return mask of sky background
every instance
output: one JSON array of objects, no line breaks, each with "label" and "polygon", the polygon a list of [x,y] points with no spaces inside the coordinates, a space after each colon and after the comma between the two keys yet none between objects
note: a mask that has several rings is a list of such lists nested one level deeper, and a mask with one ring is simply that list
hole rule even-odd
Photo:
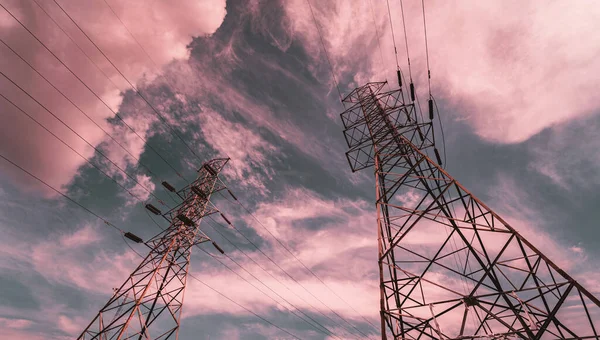
[{"label": "sky background", "polygon": [[[203,248],[233,269],[233,273],[207,254],[194,249],[190,273],[247,308],[301,338],[327,339],[289,311],[292,304],[343,338],[375,336],[378,313],[374,182],[369,170],[352,174],[345,158],[345,145],[339,113],[343,112],[331,70],[344,94],[368,81],[395,80],[396,60],[385,0],[313,1],[314,13],[332,64],[330,68],[306,0],[218,1],[203,0],[153,1],[2,0],[0,11],[0,113],[0,153],[122,229],[148,239],[160,230],[142,207],[145,202],[175,204],[159,183],[164,180],[179,188],[192,178],[204,159],[232,157],[222,176],[251,214],[221,195],[213,200],[243,234],[290,274],[291,279],[239,234],[207,220],[202,229],[248,272],[204,244]],[[600,113],[597,90],[600,86],[600,36],[596,33],[600,14],[598,2],[534,1],[430,1],[425,1],[432,86],[444,128],[448,172],[595,294],[600,294],[599,255]],[[130,247],[145,254],[143,245],[126,244],[119,233],[4,160],[0,160],[0,339],[71,339],[78,335],[140,260]],[[258,339],[290,337],[191,279],[186,292],[180,339]],[[427,98],[425,46],[421,1],[405,0],[404,7],[411,71],[420,98]],[[400,67],[408,77],[407,58],[399,0],[389,1]],[[277,236],[318,278],[310,274],[272,238],[264,227]],[[139,90],[167,123],[132,88]],[[284,302],[260,282],[287,298]],[[83,29],[78,30],[65,12]]]}]

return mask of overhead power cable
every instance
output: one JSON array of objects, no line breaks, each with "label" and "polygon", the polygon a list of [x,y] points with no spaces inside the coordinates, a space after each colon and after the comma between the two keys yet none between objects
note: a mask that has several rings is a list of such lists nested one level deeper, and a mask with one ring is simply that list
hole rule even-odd
[{"label": "overhead power cable", "polygon": [[[63,28],[39,3],[38,0],[33,0],[35,3],[42,11],[64,34],[77,48],[94,66],[118,91],[123,92],[114,82],[104,71],[81,47]],[[111,107],[104,103],[102,99],[98,98],[106,105],[111,112],[133,133],[152,151],[178,176],[183,179],[186,183],[190,182],[172,166],[170,162],[169,162],[143,137],[125,121],[118,112],[114,112]],[[96,97],[98,96],[93,92]]]},{"label": "overhead power cable", "polygon": [[141,184],[134,178],[113,161],[101,151],[93,145],[77,132],[51,111],[44,105],[10,78],[2,72],[0,70],[0,74],[12,83],[16,87],[37,103],[40,106],[57,120],[64,126],[72,132],[85,143],[92,148],[129,178],[138,185],[142,188],[163,205],[169,207],[161,200],[151,191]]},{"label": "overhead power cable", "polygon": [[109,133],[95,121],[84,111],[51,82],[17,52],[4,41],[0,37],[0,41],[25,63],[60,94],[90,121],[102,131],[123,150],[131,157],[148,171],[149,174],[157,178],[160,178],[147,166],[143,163],[118,141]]},{"label": "overhead power cable", "polygon": [[40,10],[53,22],[55,26],[59,28],[68,39],[77,47],[79,51],[83,53],[90,62],[94,65],[96,69],[102,73],[107,80],[120,92],[122,92],[121,88],[118,87],[115,83],[93,60],[76,42],[63,28],[46,10],[44,7],[39,4],[38,0],[32,0]]},{"label": "overhead power cable", "polygon": [[[284,308],[305,322],[314,327],[314,325],[309,322],[281,303],[255,285],[247,279],[234,270],[216,256],[207,251],[198,244],[194,245],[201,251],[218,262],[228,270],[247,283],[271,300],[276,304]],[[259,279],[243,267],[243,266],[226,254],[223,255],[243,270],[268,289],[274,293],[279,296],[275,291],[266,285],[263,281]],[[164,230],[148,212],[146,212],[150,219],[162,230]]]},{"label": "overhead power cable", "polygon": [[153,110],[163,123],[166,126],[170,129],[173,135],[177,137],[198,160],[202,160],[198,155],[189,145],[183,138],[166,119],[150,102],[133,84],[114,63],[93,40],[70,15],[56,0],[52,0],[79,30],[79,31],[83,33],[86,37],[103,56],[115,69],[146,104]]},{"label": "overhead power cable", "polygon": [[98,166],[91,161],[76,150],[70,145],[51,131],[32,116],[30,115],[20,107],[2,94],[0,92],[0,96],[16,108],[22,113],[28,117],[49,133],[70,149],[80,157],[95,168],[101,173],[120,187],[136,199],[140,201],[144,201],[134,194],[120,183],[110,176]]},{"label": "overhead power cable", "polygon": [[[279,245],[283,248],[314,277],[339,299],[352,309],[356,314],[360,316],[377,331],[378,329],[371,321],[367,319],[363,316],[353,307],[344,299],[340,296],[332,289],[315,273],[307,266],[278,238],[246,207],[238,200],[235,200],[256,222],[276,240]],[[302,285],[300,284],[309,294],[318,300],[327,307],[337,316],[351,326],[360,333],[364,336],[368,336],[363,333],[332,309],[326,305],[319,299]]]},{"label": "overhead power cable", "polygon": [[108,221],[88,208],[84,206],[70,197],[49,184],[45,181],[11,160],[0,153],[0,157],[4,159],[7,162],[11,164],[18,169],[32,177],[66,199],[75,204],[81,208],[97,218],[103,222],[107,225],[115,229],[121,233],[121,234],[125,234],[125,231],[113,224]]},{"label": "overhead power cable", "polygon": [[[411,67],[408,42],[407,36],[406,25],[403,6],[403,1],[399,0],[400,2],[402,20],[403,24],[403,28],[405,43],[407,58],[409,73],[409,78],[411,83],[413,83]],[[388,13],[390,16],[391,17],[391,13]],[[389,5],[388,7],[388,12],[389,10]]]},{"label": "overhead power cable", "polygon": [[[268,255],[264,252],[252,241],[248,237],[232,224],[230,224],[231,228],[233,229],[248,242],[266,258],[278,268],[282,272],[289,278],[302,288],[327,308],[331,310],[331,308],[315,296],[309,291],[299,282],[287,271],[278,264]],[[345,326],[341,325],[333,319],[318,309],[313,305],[297,294],[286,285],[266,270],[262,269],[266,272],[285,287],[293,294],[311,307],[315,311],[332,322],[338,327],[342,329],[347,329]],[[225,235],[215,230],[216,231],[238,249],[233,242],[228,239]],[[214,222],[220,225],[222,225],[215,221],[211,218]],[[221,195],[227,199],[227,197],[221,194]]]},{"label": "overhead power cable", "polygon": [[[125,29],[134,41],[140,48],[156,69],[158,71],[160,71],[160,68],[153,58],[150,55],[140,42],[131,31],[128,27],[123,21],[113,8],[108,2],[107,0],[103,0],[112,13],[120,23]],[[162,73],[162,77],[172,86],[181,93],[184,93],[175,84],[169,81],[168,77],[163,74]]]},{"label": "overhead power cable", "polygon": [[[385,64],[382,50],[379,29],[376,21],[375,12],[373,7],[372,0],[368,0],[371,11],[373,22],[374,28],[375,26],[375,31],[379,49],[382,67],[384,67]],[[397,64],[398,70],[399,68],[398,63],[396,62]],[[397,52],[396,54],[396,60],[397,62]],[[389,87],[389,82],[388,85]]]},{"label": "overhead power cable", "polygon": [[254,312],[248,308],[245,307],[209,285],[192,274],[188,272],[188,275],[198,282],[202,284],[208,288],[236,305],[241,308],[252,314],[266,323],[270,325],[287,334],[295,339],[300,339],[299,337],[286,330]]},{"label": "overhead power cable", "polygon": [[[71,202],[97,218],[109,226],[120,232],[123,236],[126,232],[94,212],[52,186],[37,176],[33,174],[24,168],[3,155],[0,153],[0,157],[23,172],[36,179],[47,187]],[[188,275],[211,290],[250,313],[270,325],[291,336],[296,339],[300,339],[299,337],[280,327],[246,307],[240,304],[201,280],[189,272]],[[142,258],[144,257],[134,250],[135,253]]]},{"label": "overhead power cable", "polygon": [[400,69],[398,58],[397,45],[396,46],[395,36],[392,19],[390,7],[389,2],[389,0],[386,0],[388,13],[389,20],[390,24],[390,28],[392,35],[393,44],[394,48],[395,59],[397,68],[397,70],[401,70]]},{"label": "overhead power cable", "polygon": [[[212,257],[222,265],[270,299],[277,304],[282,306],[320,332],[326,335],[330,335],[336,338],[341,339],[340,337],[306,313],[283,297],[266,284],[244,268],[243,266],[226,254],[224,255],[268,289],[284,301],[321,327],[325,330],[325,332],[303,318],[285,306],[280,303],[240,275],[229,267],[218,258],[206,251],[198,245],[195,245],[203,252]],[[218,230],[218,228],[209,223],[207,223],[212,229],[230,243],[235,248],[247,257],[254,263],[280,283],[284,284],[261,266],[245,252],[238,247],[228,238]],[[147,210],[146,213],[156,226],[163,230],[164,230]],[[213,222],[225,229],[227,229],[210,216],[208,216]],[[344,328],[330,318],[329,319],[339,327]],[[324,314],[325,317],[328,317]]]},{"label": "overhead power cable", "polygon": [[[307,301],[292,291],[291,289],[275,276],[267,270],[241,249],[232,241],[228,238],[215,227],[209,223],[207,224],[217,233],[231,244],[232,246],[243,254],[261,269],[271,277],[286,288],[289,291],[320,313],[341,328],[345,328],[340,325],[336,321],[319,311]],[[269,258],[265,253],[243,234],[231,223],[230,225],[236,232],[242,236],[251,244],[265,256]],[[296,307],[300,311],[305,315],[336,337],[338,338],[340,337],[336,335],[330,330]],[[213,219],[212,216],[208,216],[212,221],[221,227],[227,230],[227,228]]]},{"label": "overhead power cable", "polygon": [[426,56],[427,74],[428,82],[429,98],[434,105],[440,127],[442,138],[443,148],[444,162],[443,167],[446,169],[447,165],[446,144],[444,131],[442,121],[439,113],[439,109],[436,101],[432,94],[431,87],[431,73],[429,57],[428,40],[426,18],[426,14],[424,0],[421,0],[422,8],[423,21],[424,33],[425,44]]},{"label": "overhead power cable", "polygon": [[318,33],[322,47],[328,63],[332,76],[335,85],[341,102],[343,106],[344,106],[342,94],[338,84],[332,64],[328,53],[326,48],[322,34],[314,13],[310,0],[307,0],[312,17],[314,23]]},{"label": "overhead power cable", "polygon": [[424,0],[421,0],[422,8],[423,19],[424,35],[425,41],[426,57],[427,71],[428,81],[428,85],[430,100],[431,98],[431,74],[429,60],[428,44],[427,33],[426,17],[425,13],[425,9]]},{"label": "overhead power cable", "polygon": [[[202,248],[198,248],[203,252],[214,259],[222,265],[228,270],[249,284],[254,288],[270,299],[278,305],[284,308],[303,321],[314,327],[314,325],[309,322],[301,316],[283,304],[273,298],[273,297],[266,293],[251,282],[242,276],[236,271],[229,266],[214,255],[208,252]],[[276,293],[261,280],[254,275],[234,259],[227,254],[224,254],[224,256],[234,263],[245,272],[249,274],[253,278],[259,282],[277,295],[279,295]]]}]

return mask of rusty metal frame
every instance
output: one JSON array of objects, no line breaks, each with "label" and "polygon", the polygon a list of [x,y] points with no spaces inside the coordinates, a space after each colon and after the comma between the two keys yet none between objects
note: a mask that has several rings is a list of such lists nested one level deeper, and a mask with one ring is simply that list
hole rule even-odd
[{"label": "rusty metal frame", "polygon": [[380,284],[382,340],[390,336],[395,339],[599,339],[600,321],[600,301],[536,248],[505,221],[465,188],[426,154],[434,147],[432,123],[418,120],[413,104],[404,103],[401,89],[383,92],[385,82],[369,83],[356,89],[342,100],[351,106],[341,114],[348,151],[346,155],[352,171],[373,167],[375,171]]},{"label": "rusty metal frame", "polygon": [[[199,169],[197,180],[177,192],[183,199],[182,203],[162,215],[170,222],[170,226],[146,242],[151,251],[102,308],[77,339],[84,340],[154,339],[159,340],[176,339],[178,335],[192,246],[211,240],[199,228],[202,218],[218,211],[210,203],[210,198],[213,193],[225,189],[223,185],[218,179],[218,174],[230,159],[225,158],[208,161]],[[188,226],[176,216],[183,215],[193,222]]]}]

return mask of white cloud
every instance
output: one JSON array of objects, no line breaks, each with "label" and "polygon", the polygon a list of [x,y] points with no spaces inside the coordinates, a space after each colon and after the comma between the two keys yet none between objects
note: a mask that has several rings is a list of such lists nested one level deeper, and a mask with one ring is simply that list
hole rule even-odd
[{"label": "white cloud", "polygon": [[268,156],[271,156],[279,150],[274,146],[262,138],[260,135],[241,124],[228,121],[219,114],[210,109],[206,109],[200,114],[198,123],[202,132],[204,139],[215,149],[221,153],[221,156],[227,156],[232,159],[223,170],[224,175],[239,181],[242,187],[250,187],[265,194],[269,191],[265,185],[265,179],[272,179],[273,173],[269,167]]}]

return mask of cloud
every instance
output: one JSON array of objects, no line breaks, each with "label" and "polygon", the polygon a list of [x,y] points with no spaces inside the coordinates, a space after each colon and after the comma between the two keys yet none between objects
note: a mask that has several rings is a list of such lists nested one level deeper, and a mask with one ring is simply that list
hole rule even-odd
[{"label": "cloud", "polygon": [[146,201],[151,195],[155,188],[155,184],[152,182],[152,178],[148,176],[144,175],[136,175],[136,180],[137,184],[130,190],[133,195],[137,196],[137,199],[128,194],[124,193],[128,204],[133,204],[138,203],[138,198],[140,202],[141,201]]},{"label": "cloud", "polygon": [[[355,325],[364,327],[362,315],[376,324],[378,291],[377,287],[375,218],[373,208],[366,201],[343,198],[328,199],[306,189],[289,189],[280,196],[256,206],[255,216],[332,289],[353,307],[358,313],[333,294],[279,246],[275,240],[259,225],[251,224],[264,243],[261,249],[312,293],[306,291],[266,259],[252,251],[248,253],[273,275],[268,275],[238,251],[226,246],[226,253],[295,306],[313,315],[325,314],[334,321],[318,318],[331,329],[337,329],[335,323],[348,326],[333,314],[332,309]],[[62,285],[85,292],[107,297],[111,288],[119,285],[140,260],[129,250],[107,251],[102,248],[108,241],[100,226],[87,225],[71,232],[51,236],[29,247],[15,246],[3,246],[3,251],[13,257],[30,264],[35,271],[53,285]],[[289,313],[285,307],[295,309],[221,255],[223,261],[282,305],[277,304],[234,274],[202,255],[193,257],[192,274],[237,302],[268,318],[280,313]],[[565,247],[536,226],[544,221],[535,211],[513,210],[524,196],[510,181],[501,178],[493,193],[502,199],[499,203],[501,213],[506,212],[513,218],[508,221],[527,237],[535,235],[535,245],[544,251],[551,251],[558,260],[558,264],[573,274],[581,276],[588,272],[584,254],[577,246]],[[188,281],[184,318],[218,314],[239,316],[250,316],[248,312],[228,302],[190,277]],[[84,317],[76,317],[73,310],[64,308],[54,312],[59,329],[68,334],[75,334],[89,321]],[[440,271],[426,276],[430,282],[459,289],[460,282]],[[448,297],[449,293],[432,284],[424,284],[427,296]],[[423,237],[435,233],[427,229],[430,224],[422,223],[418,226]],[[435,245],[413,240],[404,245],[426,247]],[[451,319],[447,318],[440,321],[447,333],[454,328],[447,326]],[[32,314],[35,319],[47,320],[49,313]],[[90,268],[94,268],[94,280],[90,280]],[[406,202],[413,202],[414,197],[408,195]],[[585,275],[588,284],[593,279]],[[431,312],[421,311],[424,316]],[[338,329],[338,334],[345,333]]]},{"label": "cloud", "polygon": [[[427,26],[433,94],[449,103],[455,118],[466,120],[481,138],[500,143],[522,142],[547,127],[589,114],[599,106],[594,100],[599,81],[594,75],[600,71],[600,60],[595,57],[600,51],[600,39],[595,32],[594,23],[600,20],[600,9],[599,5],[531,2],[525,5],[518,1],[495,3],[471,1],[449,3],[437,2],[426,3]],[[396,84],[392,38],[385,3],[373,1],[373,9],[365,2],[347,3],[339,1],[325,2],[312,1],[338,80],[351,88],[369,81],[389,80],[392,84]],[[416,2],[405,2],[405,14],[412,73],[421,99],[427,98],[426,88],[427,76],[421,4]],[[285,8],[294,32],[317,63],[325,64],[316,29],[304,0],[287,1]],[[399,2],[390,2],[400,66],[408,79],[407,61]],[[380,32],[384,63],[382,65],[376,37],[375,23]],[[330,77],[326,72],[320,71],[326,78],[325,82],[331,83]]]},{"label": "cloud", "polygon": [[551,219],[533,208],[529,202],[533,201],[528,193],[520,189],[515,180],[501,174],[498,175],[496,185],[490,191],[494,198],[490,203],[498,208],[494,210],[502,217],[525,238],[531,241],[533,245],[543,253],[548,255],[550,259],[560,267],[575,277],[582,277],[587,274],[596,271],[593,264],[586,261],[587,257],[585,250],[577,245],[562,243],[552,231],[544,227]]},{"label": "cloud", "polygon": [[527,145],[527,151],[531,157],[528,167],[549,178],[554,184],[567,191],[576,190],[588,191],[592,188],[591,184],[600,184],[600,178],[596,169],[600,169],[600,141],[597,127],[598,123],[596,117],[588,119],[578,119],[562,126],[553,127]]},{"label": "cloud", "polygon": [[[347,255],[375,241],[362,238],[362,217],[350,220],[352,209],[366,209],[365,203],[349,201],[330,202],[310,191],[291,191],[288,196],[304,197],[302,204],[297,209],[302,211],[291,219],[287,218],[291,213],[287,206],[261,207],[261,213],[275,211],[276,220],[285,225],[279,228],[291,228],[290,221],[298,231],[299,242],[282,238],[283,242],[289,242],[294,252],[336,292],[370,320],[377,315],[374,303],[377,293],[372,277],[372,267],[362,256],[355,256],[352,262],[346,261]],[[112,287],[117,287],[129,274],[140,260],[131,250],[105,250],[105,245],[110,241],[103,225],[86,225],[70,232],[54,233],[45,239],[24,247],[15,240],[3,246],[4,259],[12,259],[3,263],[3,267],[13,270],[27,270],[43,277],[52,287],[64,286],[92,297],[108,297]],[[270,287],[294,305],[313,315],[323,313],[338,323],[345,324],[333,314],[330,308],[357,325],[363,322],[360,316],[348,308],[344,302],[324,288],[321,282],[304,271],[301,265],[287,257],[276,254],[279,250],[267,246],[261,249],[274,259],[311,293],[307,293],[304,289],[260,255],[250,251],[250,255],[274,276],[268,275],[237,251],[226,247],[227,254],[236,260]],[[268,318],[273,317],[274,313],[288,313],[287,308],[295,309],[229,261],[222,257],[232,268],[282,305],[278,305],[234,274],[203,255],[201,259],[194,255],[191,273],[237,302]],[[186,306],[183,318],[191,318],[198,315],[225,314],[236,316],[250,316],[247,312],[228,302],[190,277],[186,294]],[[76,334],[89,320],[64,305],[50,314],[43,310],[29,315],[37,322],[55,322],[58,329],[67,334]],[[343,215],[340,219],[321,224],[314,221],[313,216],[331,218],[339,213]],[[55,295],[45,294],[43,306],[54,304]],[[321,229],[317,238],[311,240],[309,236],[313,228]],[[316,210],[321,205],[323,213],[311,214],[310,210]],[[330,247],[333,242],[339,243],[336,247]],[[221,287],[227,282],[227,290]],[[290,231],[281,233],[291,236]],[[89,310],[86,314],[91,317]]]},{"label": "cloud", "polygon": [[223,174],[238,181],[242,187],[246,188],[250,187],[265,194],[269,191],[265,185],[265,179],[272,179],[273,173],[269,168],[269,162],[267,158],[273,156],[279,149],[265,140],[257,133],[240,123],[235,123],[227,120],[222,116],[213,110],[207,109],[197,118],[204,140],[220,153],[220,156],[227,156],[231,158],[230,162],[223,170]]},{"label": "cloud", "polygon": [[[107,1],[151,57],[151,62],[103,1],[83,7],[77,5],[76,1],[60,1],[62,6],[134,85],[144,79],[152,79],[162,72],[162,67],[173,61],[189,58],[187,46],[194,36],[213,34],[225,17],[225,1],[180,1],[176,7],[164,2],[124,1]],[[54,3],[39,2],[44,10],[74,39],[99,67],[101,72],[86,57],[34,2],[10,1],[4,5],[81,78],[108,106],[104,105],[53,57],[11,17],[4,10],[0,21],[4,28],[0,37],[20,54],[63,92],[98,124],[110,133],[115,132],[107,121],[115,116],[110,110],[117,110],[122,100],[121,92],[131,88],[109,63],[74,26]],[[8,103],[2,99],[2,109],[8,120],[0,129],[1,153],[46,180],[55,187],[61,187],[69,183],[85,161],[63,146],[25,117]],[[134,160],[116,145],[97,127],[7,48],[2,46],[1,70],[63,120],[94,146],[106,143],[115,162],[136,165]],[[20,106],[88,158],[94,155],[93,150],[3,78],[0,83],[1,92]],[[145,149],[143,143],[134,140],[132,132],[121,131],[114,135],[136,159]],[[8,172],[26,188],[40,189],[40,185],[21,175],[14,169]],[[129,121],[142,137],[151,125]],[[30,130],[26,140],[18,134]]]}]

